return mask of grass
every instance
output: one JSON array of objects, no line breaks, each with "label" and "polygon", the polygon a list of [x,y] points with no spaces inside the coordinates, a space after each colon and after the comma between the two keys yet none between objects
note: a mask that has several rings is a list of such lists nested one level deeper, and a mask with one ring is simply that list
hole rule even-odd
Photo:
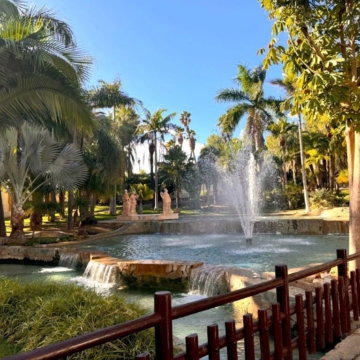
[{"label": "grass", "polygon": [[12,355],[14,355],[20,352],[21,349],[14,345],[7,342],[6,341],[6,340],[0,337],[0,358],[6,357]]},{"label": "grass", "polygon": [[[125,322],[145,315],[146,311],[135,303],[130,304],[116,294],[105,297],[98,295],[93,291],[73,284],[62,284],[46,282],[22,284],[19,280],[0,278],[0,352],[24,352],[107,327]],[[154,352],[154,341],[153,330],[150,329],[128,337],[110,342],[71,356],[69,359],[129,359],[144,351]]]}]

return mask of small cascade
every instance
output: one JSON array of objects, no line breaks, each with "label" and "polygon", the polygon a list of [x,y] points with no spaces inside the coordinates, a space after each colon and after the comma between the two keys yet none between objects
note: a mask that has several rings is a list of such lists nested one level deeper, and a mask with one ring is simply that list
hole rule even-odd
[{"label": "small cascade", "polygon": [[208,296],[213,296],[229,292],[229,285],[227,268],[222,266],[204,265],[197,268],[191,270],[189,288],[190,292]]},{"label": "small cascade", "polygon": [[60,254],[59,267],[63,267],[70,268],[76,270],[77,267],[79,262],[80,256],[80,254],[78,253],[74,253],[66,252]]},{"label": "small cascade", "polygon": [[106,264],[94,261],[90,261],[87,266],[84,272],[83,277],[84,277],[92,281],[106,284],[115,283],[119,283],[119,271],[117,265],[111,264]]}]

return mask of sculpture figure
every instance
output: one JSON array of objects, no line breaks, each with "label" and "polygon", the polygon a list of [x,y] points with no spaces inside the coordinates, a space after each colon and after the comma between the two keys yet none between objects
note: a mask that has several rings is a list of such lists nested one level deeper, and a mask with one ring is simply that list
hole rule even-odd
[{"label": "sculpture figure", "polygon": [[139,196],[133,191],[130,197],[130,201],[129,199],[130,205],[130,215],[136,214],[136,212],[137,200]]},{"label": "sculpture figure", "polygon": [[171,210],[171,198],[169,194],[167,189],[165,188],[163,192],[160,192],[160,195],[162,199],[163,203],[163,213],[164,215],[168,215],[172,213]]},{"label": "sculpture figure", "polygon": [[122,216],[130,216],[130,199],[127,190],[125,190],[122,199],[123,203],[123,207]]}]

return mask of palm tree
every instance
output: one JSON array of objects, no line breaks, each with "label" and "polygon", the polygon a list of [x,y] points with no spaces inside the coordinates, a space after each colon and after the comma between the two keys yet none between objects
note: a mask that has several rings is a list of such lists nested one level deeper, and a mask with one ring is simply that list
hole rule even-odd
[{"label": "palm tree", "polygon": [[269,124],[268,128],[274,137],[279,140],[279,146],[282,152],[283,174],[283,180],[284,186],[286,189],[287,183],[286,157],[288,148],[288,144],[291,139],[293,132],[297,129],[296,125],[292,123],[288,123],[286,118],[281,118],[276,122],[272,122],[274,123]]},{"label": "palm tree", "polygon": [[[3,0],[0,5],[0,123],[2,128],[12,125],[21,125],[24,120],[39,123],[51,128],[56,124],[65,124],[69,127],[73,128],[81,126],[85,131],[90,131],[94,125],[92,114],[81,89],[81,84],[87,77],[90,59],[82,54],[77,47],[72,31],[67,24],[55,18],[52,13],[44,8],[38,10],[33,7],[28,10],[22,2]],[[4,222],[2,206],[2,201],[0,201],[0,228],[2,237],[7,235],[3,232]]]},{"label": "palm tree", "polygon": [[252,71],[242,65],[238,65],[238,74],[235,80],[240,89],[229,88],[220,90],[215,99],[219,102],[236,102],[236,105],[228,109],[226,113],[220,117],[218,124],[225,138],[229,139],[243,116],[247,114],[246,132],[250,137],[252,144],[256,150],[263,148],[264,144],[263,132],[268,124],[272,119],[272,112],[278,112],[279,102],[273,98],[264,98],[263,84],[265,80],[266,72],[259,67],[255,67]]},{"label": "palm tree", "polygon": [[67,189],[71,189],[75,186],[79,186],[84,182],[88,175],[87,169],[82,160],[81,152],[71,144],[61,148],[52,135],[46,129],[26,123],[21,127],[20,136],[17,128],[11,128],[6,130],[5,134],[0,136],[0,151],[1,155],[0,166],[0,178],[1,184],[5,187],[11,198],[13,203],[12,222],[12,228],[11,237],[15,239],[14,243],[25,244],[25,237],[23,231],[23,224],[25,213],[23,209],[25,203],[37,189],[46,184],[51,184],[52,187],[60,186]]},{"label": "palm tree", "polygon": [[138,133],[139,135],[138,142],[142,143],[146,140],[154,144],[155,164],[155,194],[154,209],[157,210],[158,208],[158,191],[157,154],[157,138],[159,134],[162,140],[164,140],[164,136],[170,129],[174,129],[177,127],[169,121],[177,114],[175,112],[171,113],[164,117],[163,113],[164,114],[167,110],[163,108],[157,110],[152,114],[146,109],[144,109],[145,117],[142,121],[143,122],[138,128]]},{"label": "palm tree", "polygon": [[85,136],[84,139],[83,150],[85,161],[91,175],[82,188],[85,192],[90,206],[90,214],[94,216],[94,211],[95,199],[97,195],[109,195],[113,185],[119,177],[122,169],[122,165],[120,161],[114,161],[114,159],[120,159],[123,153],[120,144],[117,140],[118,129],[114,126],[114,122],[108,117],[101,114],[97,115],[98,129],[92,136]]},{"label": "palm tree", "polygon": [[1,126],[20,124],[27,119],[50,126],[55,123],[61,122],[74,127],[80,126],[86,130],[91,130],[94,124],[92,115],[81,87],[81,82],[87,79],[90,59],[82,54],[77,47],[71,29],[63,22],[53,17],[52,13],[45,9],[32,8],[24,10],[13,11],[11,15],[1,12],[3,5],[0,9],[0,18],[1,22],[0,33],[0,112]]},{"label": "palm tree", "polygon": [[170,181],[174,186],[175,192],[175,196],[176,210],[179,206],[179,195],[182,188],[182,180],[185,175],[188,168],[187,157],[186,152],[182,151],[180,145],[175,145],[169,149],[168,154],[164,155],[164,161],[161,166],[161,170],[165,175],[165,183]]},{"label": "palm tree", "polygon": [[119,140],[120,145],[122,149],[121,162],[123,165],[121,168],[121,189],[124,189],[125,179],[125,171],[126,169],[129,177],[132,172],[133,163],[135,162],[135,157],[136,153],[134,145],[134,141],[137,139],[135,133],[140,121],[139,119],[140,117],[133,107],[124,105],[121,105],[116,111],[116,135]]},{"label": "palm tree", "polygon": [[[299,111],[297,112],[298,122],[299,139],[300,151],[300,156],[302,172],[302,178],[304,194],[305,209],[306,213],[310,213],[310,203],[306,177],[305,164],[304,148],[303,144],[302,127],[302,123],[301,112]],[[284,89],[287,95],[287,98],[283,104],[285,110],[290,108],[294,98],[295,88],[296,76],[292,74],[288,74],[284,79],[276,79],[271,81],[272,85],[277,85]]]},{"label": "palm tree", "polygon": [[[113,120],[116,121],[116,111],[117,107],[127,105],[133,106],[137,103],[141,103],[139,101],[129,96],[121,90],[122,84],[120,79],[116,79],[111,83],[107,83],[103,80],[99,80],[99,85],[94,88],[88,92],[89,101],[94,109],[103,108],[113,108]],[[115,216],[116,212],[116,183],[114,183],[113,195],[110,199],[110,214]]]}]

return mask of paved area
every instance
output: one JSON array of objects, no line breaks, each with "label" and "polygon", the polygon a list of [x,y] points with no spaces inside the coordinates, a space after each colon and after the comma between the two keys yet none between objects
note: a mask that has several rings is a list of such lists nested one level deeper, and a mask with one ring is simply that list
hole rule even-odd
[{"label": "paved area", "polygon": [[356,329],[352,334],[347,337],[342,341],[332,350],[323,356],[320,360],[360,360],[360,329]]}]

